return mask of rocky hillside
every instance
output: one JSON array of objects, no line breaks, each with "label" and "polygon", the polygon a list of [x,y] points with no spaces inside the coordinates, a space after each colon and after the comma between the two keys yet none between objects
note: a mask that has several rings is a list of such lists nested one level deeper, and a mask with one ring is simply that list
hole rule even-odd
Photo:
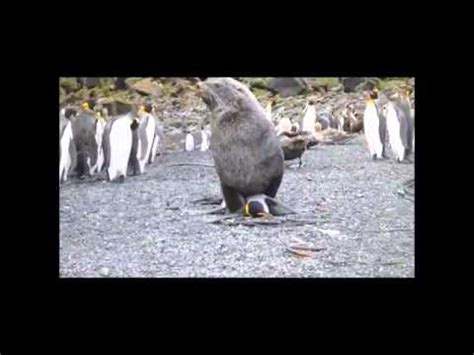
[{"label": "rocky hillside", "polygon": [[[88,77],[76,78],[60,78],[59,86],[61,107],[70,105],[76,106],[84,101],[88,101],[92,107],[98,103],[107,108],[110,115],[122,114],[130,111],[132,107],[152,101],[156,107],[158,116],[164,123],[166,136],[170,137],[167,146],[172,149],[181,142],[184,128],[189,128],[198,135],[198,122],[210,112],[198,96],[196,83],[204,78],[129,77],[103,78],[94,78]],[[414,78],[313,78],[270,78],[254,77],[252,78],[235,78],[247,84],[262,104],[266,106],[272,99],[274,109],[283,113],[291,119],[297,119],[302,113],[308,99],[315,99],[319,104],[321,110],[329,109],[333,110],[350,101],[360,103],[364,101],[364,90],[376,88],[388,95],[396,88],[405,87],[414,87]]]}]

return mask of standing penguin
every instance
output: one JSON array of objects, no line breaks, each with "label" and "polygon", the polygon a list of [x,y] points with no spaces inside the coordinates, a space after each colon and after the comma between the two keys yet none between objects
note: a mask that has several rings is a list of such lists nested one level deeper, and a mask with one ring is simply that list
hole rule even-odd
[{"label": "standing penguin", "polygon": [[124,182],[125,178],[127,175],[127,169],[132,148],[132,131],[136,130],[138,126],[138,121],[131,112],[128,114],[117,116],[108,121],[105,128],[103,136],[104,164],[102,168],[106,170],[109,181],[113,181],[118,178],[120,182]]},{"label": "standing penguin", "polygon": [[291,130],[291,126],[292,126],[291,120],[287,117],[286,116],[282,116],[278,124],[275,128],[275,131],[277,136],[282,134],[283,132],[287,132]]},{"label": "standing penguin", "polygon": [[387,125],[391,149],[395,155],[398,162],[402,162],[411,151],[413,140],[411,126],[411,119],[407,110],[403,103],[400,102],[390,101],[385,106],[387,121]]},{"label": "standing penguin", "polygon": [[272,114],[273,100],[269,101],[269,102],[266,107],[267,116],[266,116],[269,121],[273,123]]},{"label": "standing penguin", "polygon": [[205,127],[201,127],[201,145],[200,149],[201,151],[205,151],[209,150],[210,146],[210,141],[209,143],[210,137],[210,129],[206,129]]},{"label": "standing penguin", "polygon": [[315,103],[313,100],[309,100],[306,109],[303,119],[302,124],[302,131],[308,132],[312,134],[315,134],[316,130],[316,125],[315,127],[317,115],[316,114],[316,108]]},{"label": "standing penguin", "polygon": [[69,173],[74,167],[76,159],[76,154],[71,122],[66,118],[65,110],[63,109],[60,114],[59,121],[60,152],[59,177],[60,184],[66,182]]},{"label": "standing penguin", "polygon": [[156,128],[156,122],[154,117],[150,113],[146,112],[145,107],[141,106],[137,114],[139,120],[139,124],[135,132],[133,132],[134,135],[132,151],[136,154],[136,158],[138,166],[138,173],[143,174],[145,170],[145,166],[149,158],[152,149],[152,145],[155,134]]},{"label": "standing penguin", "polygon": [[104,157],[102,145],[103,134],[106,124],[107,110],[103,109],[99,106],[97,106],[93,109],[96,111],[96,124],[95,137],[97,144],[97,161],[95,165],[91,169],[91,173],[100,172],[102,169],[104,161]]},{"label": "standing penguin", "polygon": [[381,110],[375,101],[379,97],[376,91],[369,92],[369,97],[366,104],[363,121],[365,134],[369,149],[370,155],[374,160],[377,158],[383,158],[385,154],[386,122]]},{"label": "standing penguin", "polygon": [[186,130],[185,145],[185,151],[190,152],[188,151],[193,151],[195,146],[194,143],[194,138],[191,133],[190,130]]},{"label": "standing penguin", "polygon": [[401,106],[407,118],[406,145],[406,157],[414,151],[414,112],[410,97],[412,91],[410,88],[406,88],[401,96]]},{"label": "standing penguin", "polygon": [[92,175],[95,169],[94,168],[97,163],[98,153],[98,146],[96,138],[97,120],[95,114],[90,108],[88,103],[84,102],[82,105],[82,111],[72,122],[72,131],[77,152],[77,168],[76,168],[79,178],[83,178],[86,175]]},{"label": "standing penguin", "polygon": [[162,122],[158,118],[156,114],[156,110],[153,104],[150,103],[144,106],[144,111],[150,115],[154,119],[155,123],[155,129],[148,158],[148,164],[153,163],[157,154],[162,154],[164,147],[164,128]]}]

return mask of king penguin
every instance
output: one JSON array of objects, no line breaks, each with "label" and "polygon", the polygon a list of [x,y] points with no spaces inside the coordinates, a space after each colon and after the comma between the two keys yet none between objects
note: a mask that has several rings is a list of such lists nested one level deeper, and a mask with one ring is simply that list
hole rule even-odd
[{"label": "king penguin", "polygon": [[108,113],[106,109],[99,106],[96,106],[94,109],[96,117],[96,122],[95,137],[97,144],[97,161],[95,165],[91,169],[91,174],[101,171],[104,163],[104,156],[102,144],[103,134],[106,124],[107,113]]},{"label": "king penguin", "polygon": [[59,129],[60,145],[59,181],[62,183],[66,182],[69,173],[74,167],[76,159],[76,154],[71,122],[66,117],[64,108],[60,113]]},{"label": "king penguin", "polygon": [[366,104],[363,121],[365,134],[368,145],[370,155],[372,159],[382,158],[385,157],[386,122],[384,115],[375,100],[378,98],[378,94],[375,90],[369,93],[369,97]]},{"label": "king penguin", "polygon": [[210,130],[205,127],[201,127],[201,145],[200,149],[201,151],[205,151],[209,150],[210,146],[210,134],[211,136]]},{"label": "king penguin", "polygon": [[400,101],[389,101],[385,107],[390,145],[393,152],[398,162],[402,162],[411,153],[413,141],[412,120],[410,116],[410,109],[406,102],[405,103],[402,97]]},{"label": "king penguin", "polygon": [[407,129],[406,136],[407,134],[406,141],[407,141],[406,154],[407,156],[414,152],[414,111],[413,106],[411,102],[410,97],[412,90],[408,88],[404,90],[402,97],[401,104],[403,109],[408,119]]},{"label": "king penguin", "polygon": [[273,101],[272,99],[271,102],[270,100],[266,107],[266,111],[267,115],[266,117],[269,121],[273,123],[272,113]]},{"label": "king penguin", "polygon": [[94,172],[98,156],[98,146],[96,138],[97,119],[94,112],[90,108],[88,103],[85,101],[82,105],[82,111],[72,122],[72,128],[77,154],[77,171],[79,178],[83,178],[86,175],[92,175]]},{"label": "king penguin", "polygon": [[115,117],[108,121],[105,127],[103,137],[104,163],[103,169],[106,170],[109,182],[117,179],[123,183],[127,174],[127,169],[132,148],[132,131],[136,130],[138,126],[138,121],[131,112],[126,114]]},{"label": "king penguin", "polygon": [[307,132],[308,132],[314,135],[316,132],[316,125],[315,127],[317,115],[316,114],[316,108],[315,104],[313,100],[309,100],[306,109],[303,119],[302,124],[302,131]]},{"label": "king penguin", "polygon": [[195,146],[194,142],[194,138],[191,133],[190,130],[186,130],[185,145],[185,151],[189,152],[194,150]]},{"label": "king penguin", "polygon": [[152,114],[151,114],[145,110],[145,106],[141,106],[137,114],[139,119],[139,125],[136,131],[137,131],[138,140],[136,141],[137,147],[136,151],[138,163],[139,173],[143,174],[145,170],[145,166],[148,160],[152,150],[152,145],[156,130],[156,123],[155,119]]},{"label": "king penguin", "polygon": [[284,205],[280,202],[264,194],[258,194],[249,197],[246,199],[246,203],[244,206],[244,216],[257,217],[263,217],[271,215],[274,216],[281,216],[289,214],[294,214],[295,212],[288,207]]},{"label": "king penguin", "polygon": [[149,114],[154,119],[155,123],[155,130],[152,141],[149,155],[148,160],[148,164],[152,164],[156,158],[157,154],[162,154],[164,147],[164,128],[162,122],[158,118],[156,114],[156,110],[153,104],[150,103],[144,106],[145,112]]}]

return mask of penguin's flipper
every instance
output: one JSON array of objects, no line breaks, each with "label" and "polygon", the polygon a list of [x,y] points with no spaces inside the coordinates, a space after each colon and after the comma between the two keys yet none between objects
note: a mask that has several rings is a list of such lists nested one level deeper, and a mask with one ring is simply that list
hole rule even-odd
[{"label": "penguin's flipper", "polygon": [[271,214],[275,216],[282,216],[292,214],[299,214],[298,212],[292,209],[281,202],[275,199],[268,196],[266,196],[265,199],[268,206]]}]

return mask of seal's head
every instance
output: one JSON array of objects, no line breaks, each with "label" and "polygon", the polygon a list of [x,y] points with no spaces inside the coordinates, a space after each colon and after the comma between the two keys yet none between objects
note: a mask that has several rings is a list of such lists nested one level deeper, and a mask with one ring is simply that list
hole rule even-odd
[{"label": "seal's head", "polygon": [[253,97],[253,95],[245,85],[234,79],[230,78],[208,78],[207,80],[198,83],[202,99],[211,111],[216,111],[222,108],[226,108],[239,107],[250,100],[247,99]]}]

